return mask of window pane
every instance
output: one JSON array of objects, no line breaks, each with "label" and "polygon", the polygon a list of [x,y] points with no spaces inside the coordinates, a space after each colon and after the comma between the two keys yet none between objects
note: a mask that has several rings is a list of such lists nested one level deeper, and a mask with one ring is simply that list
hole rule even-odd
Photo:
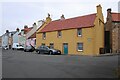
[{"label": "window pane", "polygon": [[43,33],[43,39],[47,38],[46,37],[46,33]]},{"label": "window pane", "polygon": [[52,43],[50,43],[50,48],[54,49],[52,48],[54,48],[54,44]]},{"label": "window pane", "polygon": [[78,43],[77,46],[78,50],[83,50],[83,43]]},{"label": "window pane", "polygon": [[62,36],[61,31],[58,31],[58,35],[56,36],[61,37]]},{"label": "window pane", "polygon": [[40,44],[43,46],[45,46],[45,43]]},{"label": "window pane", "polygon": [[77,35],[80,36],[82,35],[82,29],[77,29]]}]

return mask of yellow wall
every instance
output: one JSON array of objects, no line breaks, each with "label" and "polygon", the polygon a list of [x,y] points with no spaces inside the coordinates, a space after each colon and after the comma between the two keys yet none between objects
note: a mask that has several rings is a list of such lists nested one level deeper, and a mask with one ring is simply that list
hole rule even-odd
[{"label": "yellow wall", "polygon": [[99,55],[99,50],[100,48],[104,48],[104,18],[102,12],[102,8],[99,4],[97,7],[97,11],[96,18],[94,24],[95,24],[94,29],[94,33],[96,34],[93,34],[94,38],[94,45],[95,43],[94,48],[94,55]]},{"label": "yellow wall", "polygon": [[[45,41],[43,38],[42,40],[42,33],[39,33],[39,36],[36,37],[39,38],[39,43],[38,41],[37,47],[41,45],[43,43],[45,43],[45,45],[49,46],[50,43],[54,43],[54,48],[59,49],[62,51],[63,54],[63,43],[68,43],[68,54],[75,54],[80,55],[78,54],[83,55],[93,55],[93,35],[92,37],[93,31],[93,27],[89,28],[83,28],[82,31],[82,36],[79,36],[78,38],[77,33],[77,29],[62,30],[62,37],[60,38],[57,37],[57,31],[52,32],[48,32],[46,33],[46,37]],[[81,51],[77,51],[77,44],[78,42],[82,42],[83,44],[83,51],[79,52]]]},{"label": "yellow wall", "polygon": [[49,23],[53,20],[49,17],[51,16],[48,16],[46,19],[46,20],[39,29],[39,30],[36,31],[36,47],[38,47],[40,43],[40,38],[39,40],[40,36],[41,35],[39,35],[41,30]]}]

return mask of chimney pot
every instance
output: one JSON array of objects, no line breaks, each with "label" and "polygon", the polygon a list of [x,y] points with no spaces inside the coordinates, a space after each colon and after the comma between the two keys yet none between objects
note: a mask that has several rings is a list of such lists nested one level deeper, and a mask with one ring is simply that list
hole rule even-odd
[{"label": "chimney pot", "polygon": [[34,22],[33,26],[35,26],[37,24]]},{"label": "chimney pot", "polygon": [[110,8],[108,8],[107,11],[107,16],[106,21],[110,20],[112,18],[111,13],[112,9]]},{"label": "chimney pot", "polygon": [[62,13],[61,20],[64,20],[65,18],[63,14]]},{"label": "chimney pot", "polygon": [[15,30],[19,32],[19,28],[18,28]]},{"label": "chimney pot", "polygon": [[25,24],[24,29],[29,27],[26,25]]},{"label": "chimney pot", "polygon": [[111,12],[112,11],[110,7],[109,9],[106,10],[109,12]]},{"label": "chimney pot", "polygon": [[6,33],[9,33],[9,30],[6,30]]}]

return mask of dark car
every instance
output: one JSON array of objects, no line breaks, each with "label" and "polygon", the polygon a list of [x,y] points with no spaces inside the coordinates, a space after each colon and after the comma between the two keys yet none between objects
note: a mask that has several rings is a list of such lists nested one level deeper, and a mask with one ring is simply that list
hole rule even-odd
[{"label": "dark car", "polygon": [[4,46],[2,47],[4,50],[8,50],[9,49],[8,46]]},{"label": "dark car", "polygon": [[30,46],[26,46],[24,49],[25,52],[32,52],[36,49],[31,45]]},{"label": "dark car", "polygon": [[55,55],[53,54],[59,54],[60,56],[61,52],[61,51],[56,49],[52,49],[46,46],[41,46],[37,48],[36,51],[39,55],[40,54],[43,53],[53,55],[51,54]]}]

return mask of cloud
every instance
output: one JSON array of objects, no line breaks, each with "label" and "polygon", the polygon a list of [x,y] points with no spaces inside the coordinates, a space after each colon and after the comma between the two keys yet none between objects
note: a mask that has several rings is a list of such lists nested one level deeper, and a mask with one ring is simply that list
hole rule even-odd
[{"label": "cloud", "polygon": [[47,15],[47,13],[50,13],[53,20],[59,19],[62,14],[66,15],[65,16],[65,18],[70,18],[84,15],[94,13],[96,13],[96,5],[101,4],[101,5],[103,9],[104,18],[106,18],[106,12],[107,8],[112,8],[112,11],[117,12],[118,10],[118,2],[119,0],[87,0],[74,0],[76,1],[70,0],[18,0],[20,1],[12,0],[2,0],[0,1],[2,5],[3,6],[0,6],[1,9],[0,10],[3,10],[0,13],[4,15],[1,16],[3,17],[2,22],[1,24],[0,22],[0,27],[2,24],[3,28],[1,32],[0,30],[0,35],[4,33],[7,28],[8,30],[8,26],[10,30],[15,30],[17,26],[18,27],[22,29],[25,24],[29,25],[31,27],[33,23],[39,21],[37,20],[45,19]]}]

